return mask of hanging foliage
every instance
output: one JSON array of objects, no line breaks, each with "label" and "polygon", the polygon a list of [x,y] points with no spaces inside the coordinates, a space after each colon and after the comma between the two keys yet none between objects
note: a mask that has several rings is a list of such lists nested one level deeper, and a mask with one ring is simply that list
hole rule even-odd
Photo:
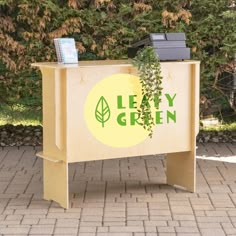
[{"label": "hanging foliage", "polygon": [[[150,101],[154,101],[155,98],[158,98],[159,102],[162,94],[162,84],[161,67],[159,59],[157,56],[153,47],[147,46],[142,49],[138,51],[136,56],[132,60],[133,65],[137,68],[140,81],[142,89],[142,97],[145,97],[146,102],[141,103],[138,112],[139,116],[141,119],[141,124],[145,130],[149,131],[149,137],[152,137],[153,133],[153,128],[155,125],[152,109],[153,108],[149,105]],[[159,106],[155,108],[159,111]]]}]

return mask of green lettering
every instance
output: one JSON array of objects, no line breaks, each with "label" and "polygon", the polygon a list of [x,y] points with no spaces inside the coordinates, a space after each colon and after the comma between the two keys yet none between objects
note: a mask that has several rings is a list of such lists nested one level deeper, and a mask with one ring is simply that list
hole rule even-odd
[{"label": "green lettering", "polygon": [[130,115],[130,125],[133,126],[136,124],[140,125],[142,123],[138,122],[140,116],[139,113],[135,112],[131,112]]},{"label": "green lettering", "polygon": [[173,97],[172,98],[169,94],[165,94],[166,97],[168,101],[169,107],[173,107],[173,103],[176,96],[176,95],[175,93]]},{"label": "green lettering", "polygon": [[125,112],[121,113],[117,116],[117,123],[122,126],[126,126],[126,120],[125,116],[126,116]]},{"label": "green lettering", "polygon": [[173,112],[167,111],[167,123],[171,123],[170,122],[171,119],[175,124],[176,122],[176,111]]},{"label": "green lettering", "polygon": [[129,108],[133,109],[131,108],[137,108],[136,104],[138,103],[133,99],[138,96],[136,95],[130,95],[129,98]]},{"label": "green lettering", "polygon": [[122,97],[120,94],[118,97],[117,95],[117,108],[120,109],[124,109],[127,107],[123,106]]},{"label": "green lettering", "polygon": [[163,111],[157,111],[156,114],[156,124],[163,124],[163,120],[162,115]]}]

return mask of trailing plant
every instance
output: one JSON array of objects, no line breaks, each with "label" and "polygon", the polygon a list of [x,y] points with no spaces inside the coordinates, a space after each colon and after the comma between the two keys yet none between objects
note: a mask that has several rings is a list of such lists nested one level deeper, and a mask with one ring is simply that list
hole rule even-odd
[{"label": "trailing plant", "polygon": [[[143,101],[142,101],[138,110],[139,116],[141,120],[141,124],[145,130],[149,131],[149,137],[151,138],[153,134],[153,128],[155,124],[154,119],[152,112],[152,108],[149,102],[155,100],[153,99],[158,99],[158,104],[161,102],[160,98],[162,94],[162,81],[160,61],[154,50],[154,48],[150,46],[147,46],[142,49],[138,51],[136,56],[132,60],[132,64],[137,67],[141,85],[142,89]],[[158,111],[159,105],[155,106]]]}]

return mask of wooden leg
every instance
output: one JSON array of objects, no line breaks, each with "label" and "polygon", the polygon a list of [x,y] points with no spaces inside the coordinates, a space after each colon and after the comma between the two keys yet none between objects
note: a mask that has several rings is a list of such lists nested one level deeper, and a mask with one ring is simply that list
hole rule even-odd
[{"label": "wooden leg", "polygon": [[43,163],[43,167],[44,175],[43,173],[44,189],[44,199],[47,200],[53,200],[59,203],[62,207],[66,209],[69,207],[68,178],[68,163],[64,162],[59,162],[57,163],[50,161],[44,159]]},{"label": "wooden leg", "polygon": [[187,190],[191,192],[195,192],[196,180],[196,166],[195,151],[188,151],[190,152],[185,152],[173,153],[167,154],[167,184],[171,185],[175,185],[183,187]]}]

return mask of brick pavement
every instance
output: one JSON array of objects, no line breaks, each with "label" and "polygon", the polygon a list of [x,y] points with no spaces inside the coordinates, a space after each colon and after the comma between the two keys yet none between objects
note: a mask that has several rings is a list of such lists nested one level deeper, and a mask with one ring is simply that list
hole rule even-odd
[{"label": "brick pavement", "polygon": [[174,235],[183,236],[193,236],[198,235],[207,236],[236,235],[236,144],[199,144],[197,151],[198,158],[197,163],[197,193],[191,193],[166,185],[165,166],[165,155],[139,157],[122,159],[77,163],[69,165],[71,209],[65,210],[60,208],[56,202],[42,200],[42,160],[35,157],[36,150],[31,147],[11,148],[0,149],[0,235],[30,235],[103,236],[170,236]]}]

